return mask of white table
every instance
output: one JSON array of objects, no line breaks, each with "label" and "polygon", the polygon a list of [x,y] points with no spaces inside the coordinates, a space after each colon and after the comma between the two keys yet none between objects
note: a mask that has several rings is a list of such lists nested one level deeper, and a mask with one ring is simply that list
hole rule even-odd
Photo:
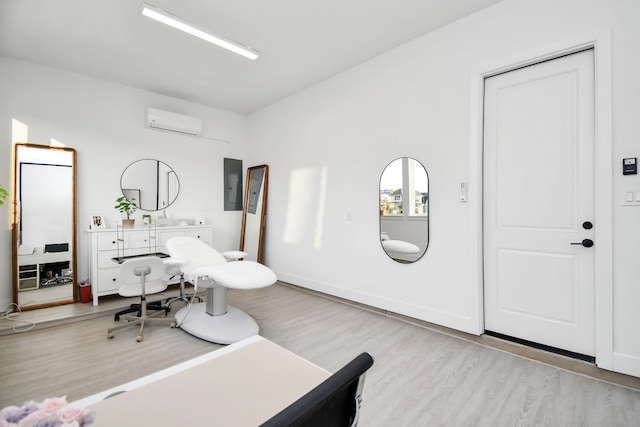
[{"label": "white table", "polygon": [[[72,403],[73,406],[86,407],[96,411],[96,418],[92,427],[133,425],[145,426],[210,425],[214,426],[253,427],[261,424],[305,394],[330,376],[329,372],[259,336],[255,336],[175,366]],[[107,395],[127,391],[104,400]],[[151,357],[161,357],[162,348],[158,348],[158,354]],[[123,361],[126,365],[126,356]]]}]

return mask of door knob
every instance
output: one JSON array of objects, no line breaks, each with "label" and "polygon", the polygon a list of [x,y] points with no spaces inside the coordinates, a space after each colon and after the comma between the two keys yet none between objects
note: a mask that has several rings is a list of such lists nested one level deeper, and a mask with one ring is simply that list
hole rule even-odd
[{"label": "door knob", "polygon": [[583,228],[589,230],[593,228],[593,224],[589,221],[587,221],[582,224]]},{"label": "door knob", "polygon": [[572,242],[571,245],[581,245],[588,248],[592,247],[594,244],[593,240],[589,239],[584,239],[580,242]]}]

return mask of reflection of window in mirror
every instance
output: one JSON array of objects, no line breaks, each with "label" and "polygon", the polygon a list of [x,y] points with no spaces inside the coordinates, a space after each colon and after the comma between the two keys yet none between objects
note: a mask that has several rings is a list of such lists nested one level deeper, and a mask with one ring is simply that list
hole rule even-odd
[{"label": "reflection of window in mirror", "polygon": [[[428,179],[426,171],[422,165],[413,158],[398,158],[388,165],[381,178],[380,185],[380,215],[385,216],[401,215],[412,216],[426,216],[428,211]],[[406,189],[405,194],[414,196],[403,197],[403,189]]]}]

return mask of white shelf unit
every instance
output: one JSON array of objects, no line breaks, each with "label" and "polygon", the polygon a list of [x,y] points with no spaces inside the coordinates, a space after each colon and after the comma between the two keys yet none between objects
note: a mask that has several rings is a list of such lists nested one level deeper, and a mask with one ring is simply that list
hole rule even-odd
[{"label": "white shelf unit", "polygon": [[199,226],[157,227],[152,226],[128,229],[95,229],[87,230],[90,240],[90,263],[91,277],[90,281],[92,289],[93,305],[98,306],[98,297],[117,294],[120,285],[118,281],[120,265],[114,258],[125,256],[140,255],[157,252],[167,253],[165,245],[170,238],[178,236],[190,236],[195,237],[211,246],[212,240],[212,228],[208,226]]},{"label": "white shelf unit", "polygon": [[71,254],[68,250],[64,252],[36,253],[28,255],[18,255],[19,278],[18,283],[18,287],[19,291],[32,290],[39,289],[41,280],[41,266],[46,264],[62,262],[71,262]]}]

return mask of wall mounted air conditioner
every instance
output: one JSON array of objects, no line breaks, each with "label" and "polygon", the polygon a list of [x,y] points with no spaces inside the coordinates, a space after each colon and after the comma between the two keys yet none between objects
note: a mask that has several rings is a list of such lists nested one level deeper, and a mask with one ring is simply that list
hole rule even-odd
[{"label": "wall mounted air conditioner", "polygon": [[147,110],[146,125],[150,128],[195,136],[200,135],[202,130],[202,120],[198,118],[162,110],[153,108],[148,108]]}]

